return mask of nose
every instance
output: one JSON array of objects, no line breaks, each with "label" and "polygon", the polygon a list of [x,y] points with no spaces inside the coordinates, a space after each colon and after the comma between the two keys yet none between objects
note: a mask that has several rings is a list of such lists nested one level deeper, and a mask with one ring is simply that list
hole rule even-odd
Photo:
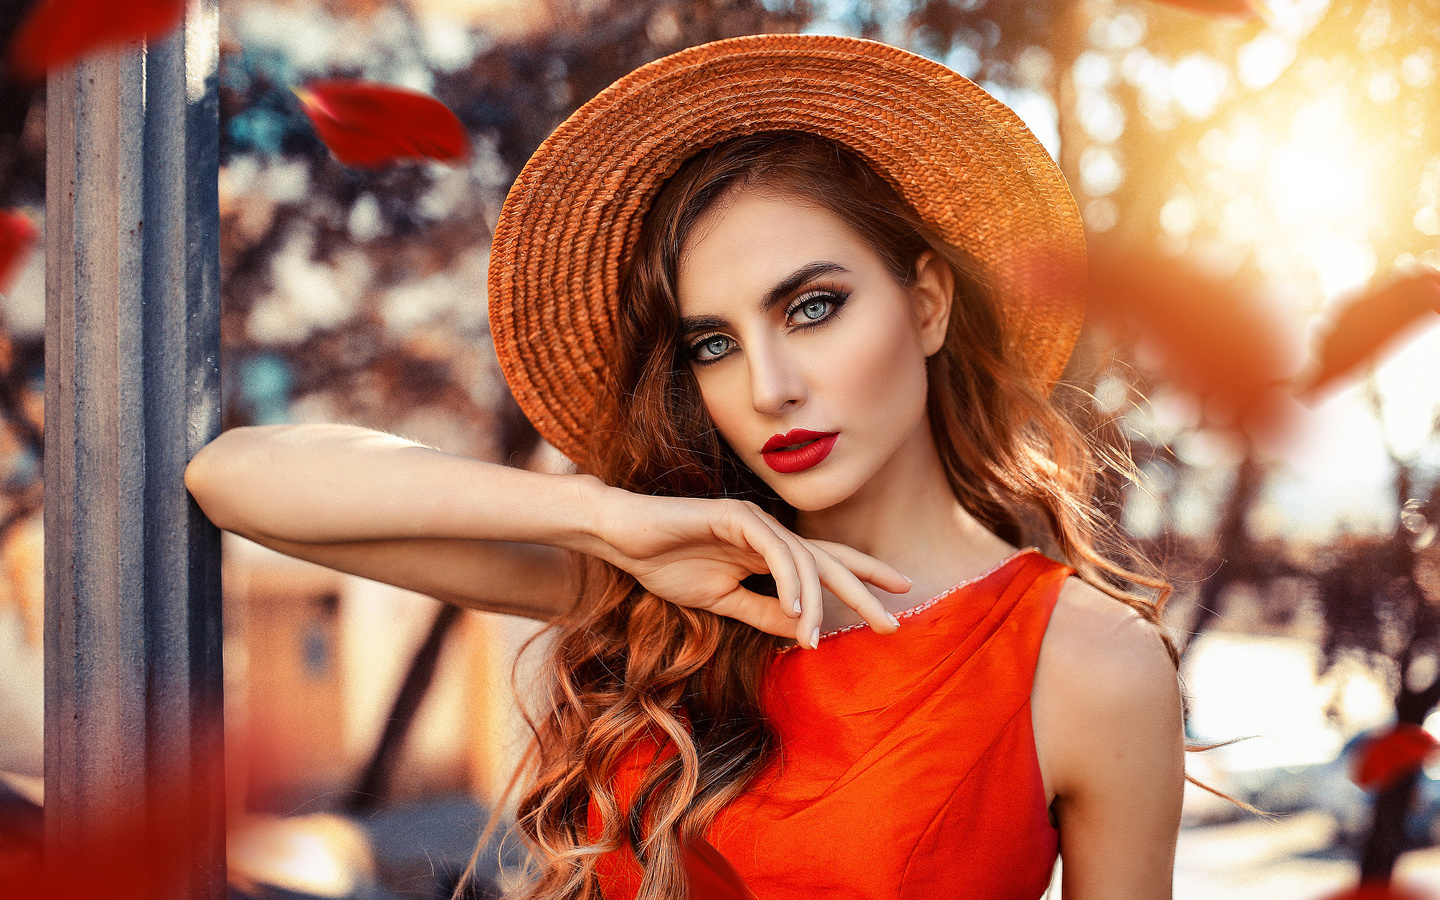
[{"label": "nose", "polygon": [[757,412],[770,416],[782,416],[803,404],[807,395],[804,377],[795,362],[780,346],[771,345],[758,348],[752,343],[747,356],[753,407]]}]

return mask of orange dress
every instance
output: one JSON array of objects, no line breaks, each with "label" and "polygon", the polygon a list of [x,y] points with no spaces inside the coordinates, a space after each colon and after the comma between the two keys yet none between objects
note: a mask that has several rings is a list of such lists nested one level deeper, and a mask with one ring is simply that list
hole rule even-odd
[{"label": "orange dress", "polygon": [[[1058,833],[1050,823],[1034,744],[1030,698],[1040,645],[1060,588],[1071,570],[1030,549],[1016,554],[993,569],[901,614],[902,628],[892,636],[877,635],[862,625],[825,635],[817,649],[780,651],[764,682],[764,703],[779,735],[780,753],[753,788],[721,812],[706,835],[759,900],[877,900],[893,898],[987,900],[1037,900],[1046,890],[1058,851]],[[606,900],[631,900],[639,888],[640,868],[628,848],[603,856],[599,871]],[[632,748],[616,775],[617,798],[625,809],[657,747]],[[598,837],[600,823],[592,805],[588,825],[592,839]]]}]

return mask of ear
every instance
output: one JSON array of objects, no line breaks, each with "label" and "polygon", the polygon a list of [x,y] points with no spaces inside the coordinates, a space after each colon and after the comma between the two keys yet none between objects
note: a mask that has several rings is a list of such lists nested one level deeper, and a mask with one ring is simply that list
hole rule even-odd
[{"label": "ear", "polygon": [[929,357],[940,349],[946,336],[954,294],[955,278],[954,273],[947,261],[934,250],[927,250],[917,258],[915,280],[910,290],[915,306],[916,320],[921,346],[925,356]]}]

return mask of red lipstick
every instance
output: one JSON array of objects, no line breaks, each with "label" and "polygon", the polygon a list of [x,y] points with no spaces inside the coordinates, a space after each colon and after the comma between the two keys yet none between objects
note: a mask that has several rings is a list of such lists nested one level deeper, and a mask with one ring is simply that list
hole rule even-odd
[{"label": "red lipstick", "polygon": [[823,461],[833,449],[838,433],[823,433],[800,429],[794,429],[782,435],[776,435],[767,441],[761,451],[764,460],[773,470],[782,474],[793,474],[813,467]]}]

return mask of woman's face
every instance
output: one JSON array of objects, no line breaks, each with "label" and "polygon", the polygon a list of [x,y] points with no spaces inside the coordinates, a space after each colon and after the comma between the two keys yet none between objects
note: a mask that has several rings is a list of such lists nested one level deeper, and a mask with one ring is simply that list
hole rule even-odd
[{"label": "woman's face", "polygon": [[683,349],[716,428],[741,460],[794,508],[808,512],[833,507],[867,488],[882,489],[887,478],[904,477],[904,457],[932,446],[926,415],[926,358],[940,347],[948,315],[952,275],[932,252],[922,256],[915,285],[899,283],[868,243],[832,213],[804,202],[741,189],[724,196],[695,226],[682,253],[678,284]]}]

